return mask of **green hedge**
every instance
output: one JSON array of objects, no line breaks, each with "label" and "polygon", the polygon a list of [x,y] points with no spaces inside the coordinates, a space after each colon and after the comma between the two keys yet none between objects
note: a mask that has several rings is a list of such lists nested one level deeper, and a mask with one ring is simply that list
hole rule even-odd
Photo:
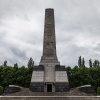
[{"label": "green hedge", "polygon": [[100,95],[100,87],[98,87],[97,90],[97,95]]},{"label": "green hedge", "polygon": [[0,95],[4,94],[3,93],[3,88],[4,87],[0,86]]}]

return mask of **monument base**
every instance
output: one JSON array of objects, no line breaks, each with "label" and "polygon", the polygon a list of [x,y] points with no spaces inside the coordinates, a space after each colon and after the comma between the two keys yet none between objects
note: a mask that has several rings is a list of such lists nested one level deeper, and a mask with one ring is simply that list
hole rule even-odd
[{"label": "monument base", "polygon": [[69,83],[65,82],[64,83],[60,82],[56,82],[55,85],[55,92],[66,92],[70,90],[70,88]]},{"label": "monument base", "polygon": [[29,89],[33,92],[44,92],[44,83],[42,82],[34,82],[32,83],[31,81]]},{"label": "monument base", "polygon": [[35,66],[34,66],[33,70],[32,77],[30,85],[30,90],[33,92],[66,92],[70,90],[70,88],[67,75],[66,71],[65,66],[58,65],[60,64],[58,63],[40,63],[43,65]]},{"label": "monument base", "polygon": [[[33,92],[46,92],[44,91],[48,92],[66,92],[70,90],[69,85],[69,83],[63,83],[59,82],[55,83],[48,83],[36,82],[32,83],[31,81],[30,86],[30,90]],[[46,91],[45,89],[46,86]],[[54,91],[54,90],[55,90],[56,91]]]}]

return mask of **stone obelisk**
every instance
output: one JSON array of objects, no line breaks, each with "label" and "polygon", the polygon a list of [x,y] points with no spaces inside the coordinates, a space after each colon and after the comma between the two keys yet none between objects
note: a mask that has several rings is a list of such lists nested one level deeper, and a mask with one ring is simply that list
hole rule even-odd
[{"label": "stone obelisk", "polygon": [[41,59],[41,62],[39,63],[46,63],[44,62],[48,63],[52,63],[50,62],[54,63],[52,62],[58,63],[58,61],[56,53],[56,45],[55,30],[55,25],[54,14],[54,10],[52,9],[45,9],[45,20],[44,24],[45,22],[44,27],[44,34],[43,49],[43,55]]},{"label": "stone obelisk", "polygon": [[56,52],[56,43],[55,28],[54,13],[54,9],[48,8],[49,9],[45,9],[45,14],[44,31],[43,48],[43,53],[41,59],[41,60],[38,66],[34,66],[30,85],[30,90],[34,92],[65,92],[69,90],[69,84],[66,71],[65,66],[61,66],[59,61],[58,60]]}]

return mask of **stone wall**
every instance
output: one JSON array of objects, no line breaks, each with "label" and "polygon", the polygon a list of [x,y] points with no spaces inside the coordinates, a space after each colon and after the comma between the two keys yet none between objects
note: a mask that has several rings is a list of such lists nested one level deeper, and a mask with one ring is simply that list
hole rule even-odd
[{"label": "stone wall", "polygon": [[85,97],[81,96],[71,96],[73,97],[69,96],[59,96],[61,97],[55,96],[27,96],[25,97],[21,96],[17,96],[9,97],[11,96],[7,96],[5,97],[0,97],[0,100],[100,100],[100,97],[92,96],[83,96]]}]

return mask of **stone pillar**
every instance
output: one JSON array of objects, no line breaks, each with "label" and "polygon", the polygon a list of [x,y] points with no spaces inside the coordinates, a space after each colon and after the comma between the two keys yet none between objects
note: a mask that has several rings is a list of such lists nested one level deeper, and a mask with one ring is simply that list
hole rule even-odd
[{"label": "stone pillar", "polygon": [[55,32],[55,28],[54,13],[54,9],[48,8],[50,9],[45,9],[45,18],[44,29],[44,33],[43,48],[43,55],[41,59],[41,62],[40,63],[44,62],[49,63],[56,62],[57,64],[58,61],[56,53],[56,43]]}]

